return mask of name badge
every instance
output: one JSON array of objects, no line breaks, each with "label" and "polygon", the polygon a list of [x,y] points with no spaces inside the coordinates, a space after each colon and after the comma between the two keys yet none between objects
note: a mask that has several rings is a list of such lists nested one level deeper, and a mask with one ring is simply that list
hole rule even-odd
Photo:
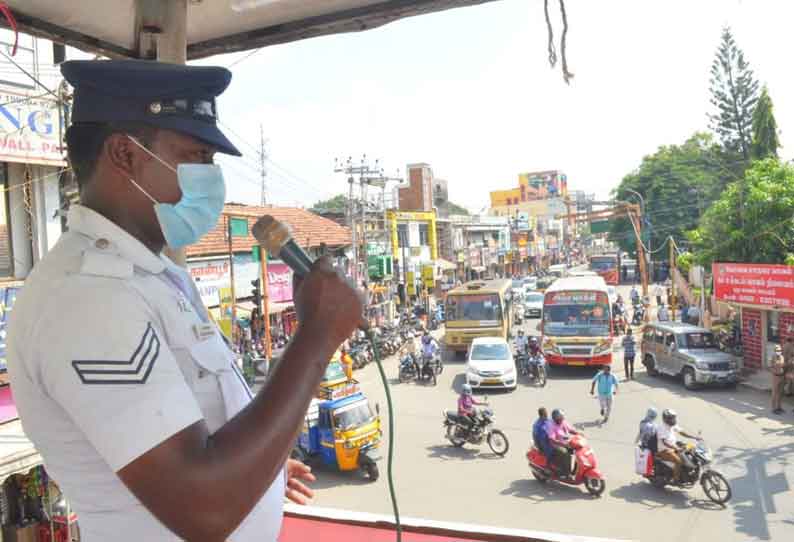
[{"label": "name badge", "polygon": [[199,341],[203,341],[208,339],[214,335],[215,331],[215,326],[211,323],[203,323],[199,324],[196,324],[193,326],[193,330],[196,337]]}]

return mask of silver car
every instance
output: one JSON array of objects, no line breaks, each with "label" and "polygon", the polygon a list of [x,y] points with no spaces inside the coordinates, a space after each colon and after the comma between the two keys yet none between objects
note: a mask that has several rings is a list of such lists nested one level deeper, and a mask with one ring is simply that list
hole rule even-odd
[{"label": "silver car", "polygon": [[642,361],[651,376],[658,373],[682,377],[686,388],[691,389],[708,384],[735,385],[739,379],[738,367],[734,358],[727,353],[719,350],[715,336],[708,330],[694,325],[675,322],[649,323],[644,329],[641,345]]}]

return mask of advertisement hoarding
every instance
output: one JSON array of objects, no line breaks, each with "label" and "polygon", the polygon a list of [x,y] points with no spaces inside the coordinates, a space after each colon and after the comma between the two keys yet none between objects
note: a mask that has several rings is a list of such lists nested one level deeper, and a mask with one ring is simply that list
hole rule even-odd
[{"label": "advertisement hoarding", "polygon": [[794,309],[794,266],[762,264],[722,263],[714,263],[712,268],[714,284],[714,292],[717,299],[721,301],[766,307],[771,308]]}]

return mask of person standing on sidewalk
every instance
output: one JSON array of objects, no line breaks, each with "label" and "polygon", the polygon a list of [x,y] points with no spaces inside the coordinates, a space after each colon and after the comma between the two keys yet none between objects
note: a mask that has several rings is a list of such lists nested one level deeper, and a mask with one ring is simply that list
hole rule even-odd
[{"label": "person standing on sidewalk", "polygon": [[654,294],[656,298],[657,306],[662,306],[663,302],[663,297],[665,292],[663,287],[661,283],[657,283],[654,289]]},{"label": "person standing on sidewalk", "polygon": [[775,354],[769,369],[772,374],[771,405],[773,414],[781,414],[784,412],[782,408],[782,396],[787,366],[783,356],[782,348],[778,345],[775,348]]},{"label": "person standing on sidewalk", "polygon": [[596,384],[598,384],[598,398],[601,409],[600,412],[603,417],[603,422],[607,422],[611,413],[613,401],[613,395],[617,393],[618,385],[616,377],[612,374],[610,365],[604,365],[603,369],[596,374],[591,383],[591,387],[590,394],[593,396]]},{"label": "person standing on sidewalk", "polygon": [[633,380],[635,353],[635,340],[632,334],[632,328],[628,325],[626,328],[626,334],[623,338],[622,343],[624,350],[624,367],[626,378],[626,380]]}]

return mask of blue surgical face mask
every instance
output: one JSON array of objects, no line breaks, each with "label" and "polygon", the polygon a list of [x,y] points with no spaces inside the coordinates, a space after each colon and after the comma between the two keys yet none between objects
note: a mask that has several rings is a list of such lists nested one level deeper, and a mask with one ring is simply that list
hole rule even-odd
[{"label": "blue surgical face mask", "polygon": [[176,169],[154,154],[135,139],[128,136],[136,144],[176,174],[182,196],[176,204],[162,203],[158,202],[134,180],[129,180],[154,203],[154,209],[166,242],[171,248],[180,248],[195,243],[216,225],[223,210],[225,199],[225,184],[220,167],[213,164],[178,164]]}]

